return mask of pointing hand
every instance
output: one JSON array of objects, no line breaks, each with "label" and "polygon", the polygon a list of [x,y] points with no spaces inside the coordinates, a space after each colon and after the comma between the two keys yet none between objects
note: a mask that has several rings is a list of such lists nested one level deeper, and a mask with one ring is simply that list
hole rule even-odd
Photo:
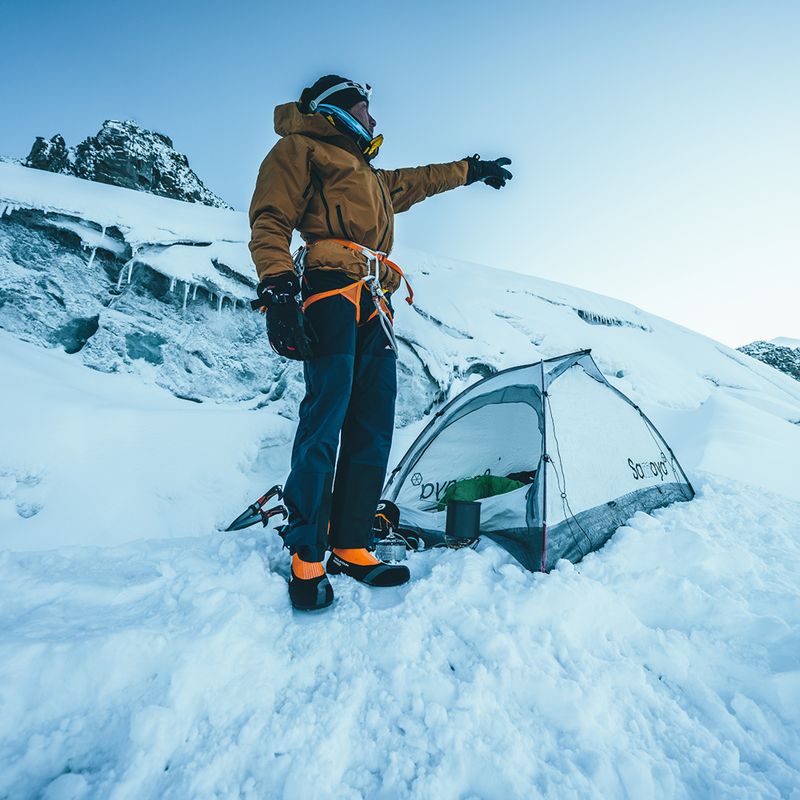
[{"label": "pointing hand", "polygon": [[505,186],[507,180],[512,179],[512,174],[503,167],[511,164],[511,159],[503,157],[490,161],[481,160],[477,154],[466,159],[468,163],[467,186],[477,181],[481,181],[494,188],[499,189]]}]

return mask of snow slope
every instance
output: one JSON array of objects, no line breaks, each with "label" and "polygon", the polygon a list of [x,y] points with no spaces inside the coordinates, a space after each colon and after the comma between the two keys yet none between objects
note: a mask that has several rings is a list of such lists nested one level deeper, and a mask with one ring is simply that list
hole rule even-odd
[{"label": "snow slope", "polygon": [[[159,364],[97,372],[24,328],[28,308],[11,332],[1,332],[0,463],[0,798],[362,797],[800,797],[800,483],[800,384],[747,356],[619,301],[538,279],[407,251],[395,253],[415,285],[416,305],[397,304],[406,412],[396,436],[393,464],[439,402],[488,371],[589,346],[608,379],[642,405],[674,448],[699,494],[694,501],[633,518],[604,548],[576,566],[563,562],[549,575],[527,573],[491,542],[466,550],[411,555],[412,584],[378,592],[335,576],[336,605],[318,617],[292,614],[286,593],[287,557],[270,530],[227,535],[219,530],[264,488],[285,477],[294,422],[290,396],[186,402],[158,380]],[[244,215],[144,195],[0,164],[0,197],[7,206],[70,217],[82,231],[115,225],[130,244],[191,248],[209,240],[246,254]],[[152,270],[188,282],[217,281],[217,267],[164,258]],[[167,336],[179,337],[179,314],[165,328],[158,306],[170,298],[148,295],[135,309]],[[88,248],[84,261],[71,261],[76,282],[98,265]],[[19,253],[0,267],[10,272],[26,260]],[[266,369],[285,370],[279,359],[266,356]],[[244,275],[250,265],[228,254]]]}]

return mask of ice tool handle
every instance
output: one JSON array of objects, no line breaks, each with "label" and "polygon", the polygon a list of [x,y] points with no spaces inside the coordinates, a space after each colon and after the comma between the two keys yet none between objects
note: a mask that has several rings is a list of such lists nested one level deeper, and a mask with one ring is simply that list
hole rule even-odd
[{"label": "ice tool handle", "polygon": [[283,485],[277,484],[272,487],[252,504],[229,525],[226,531],[240,530],[260,522],[266,526],[270,518],[278,514],[282,514],[284,518],[288,518],[288,510],[282,505],[278,505],[266,511],[263,510],[265,505],[275,498],[283,500]]}]

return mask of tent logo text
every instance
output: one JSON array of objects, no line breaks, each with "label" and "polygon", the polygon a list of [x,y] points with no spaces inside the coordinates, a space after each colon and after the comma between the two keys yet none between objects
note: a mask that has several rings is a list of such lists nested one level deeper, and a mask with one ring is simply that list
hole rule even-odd
[{"label": "tent logo text", "polygon": [[[436,501],[441,500],[443,494],[447,491],[449,487],[457,483],[457,479],[450,479],[440,482],[439,481],[422,483],[422,477],[420,473],[416,473],[412,478],[413,485],[421,485],[420,494],[420,500],[426,500],[435,497]],[[482,473],[485,476],[492,475],[491,466]],[[418,477],[419,479],[415,484],[414,479]]]},{"label": "tent logo text", "polygon": [[421,485],[420,495],[420,499],[425,500],[434,496],[437,501],[441,499],[442,494],[452,485],[457,482],[453,479],[442,482],[426,482]]},{"label": "tent logo text", "polygon": [[631,458],[627,458],[627,462],[635,480],[642,480],[646,478],[653,477],[659,478],[663,481],[668,476],[668,467],[666,459],[657,462],[651,461],[634,462]]}]

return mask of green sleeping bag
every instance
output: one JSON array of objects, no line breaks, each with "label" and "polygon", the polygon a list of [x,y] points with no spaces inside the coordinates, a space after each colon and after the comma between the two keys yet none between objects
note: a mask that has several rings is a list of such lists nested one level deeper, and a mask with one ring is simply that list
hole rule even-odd
[{"label": "green sleeping bag", "polygon": [[463,500],[474,501],[510,492],[525,485],[523,482],[500,476],[486,474],[460,480],[448,486],[437,505],[437,511],[445,510],[447,502],[451,500]]}]

